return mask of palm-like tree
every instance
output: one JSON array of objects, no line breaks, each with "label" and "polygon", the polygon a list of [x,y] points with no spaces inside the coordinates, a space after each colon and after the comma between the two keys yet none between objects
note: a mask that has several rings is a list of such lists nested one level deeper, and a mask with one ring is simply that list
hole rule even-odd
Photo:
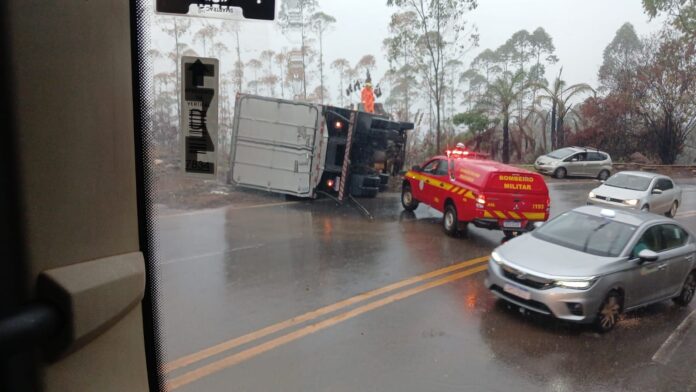
[{"label": "palm-like tree", "polygon": [[551,103],[551,140],[552,150],[565,145],[564,122],[565,118],[572,109],[571,99],[578,95],[586,92],[590,92],[594,93],[594,89],[587,84],[583,83],[567,86],[567,83],[561,79],[562,68],[550,87],[538,84],[537,87],[544,92],[536,98],[540,101],[547,101]]},{"label": "palm-like tree", "polygon": [[509,125],[511,113],[514,109],[515,104],[527,91],[531,86],[526,77],[526,73],[520,70],[515,73],[509,72],[505,72],[490,83],[485,97],[483,103],[486,107],[495,112],[501,117],[503,130],[503,163],[509,163],[510,157],[510,142]]}]

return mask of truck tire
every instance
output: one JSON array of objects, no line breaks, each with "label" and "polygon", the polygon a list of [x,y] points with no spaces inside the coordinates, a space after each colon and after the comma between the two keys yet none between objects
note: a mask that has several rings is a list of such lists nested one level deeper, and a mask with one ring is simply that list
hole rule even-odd
[{"label": "truck tire", "polygon": [[459,231],[459,225],[457,213],[456,208],[453,204],[447,204],[444,211],[443,220],[443,228],[446,234],[452,237],[456,237]]},{"label": "truck tire", "polygon": [[380,180],[378,176],[371,176],[360,174],[352,174],[350,180],[350,194],[355,197],[362,197],[371,198],[376,197],[379,191]]},{"label": "truck tire", "polygon": [[380,173],[380,182],[379,191],[382,192],[386,191],[388,189],[390,176],[389,175],[389,174],[384,173]]},{"label": "truck tire", "polygon": [[412,194],[411,185],[407,183],[402,186],[402,191],[401,200],[404,210],[411,212],[414,211],[418,207],[419,203]]}]

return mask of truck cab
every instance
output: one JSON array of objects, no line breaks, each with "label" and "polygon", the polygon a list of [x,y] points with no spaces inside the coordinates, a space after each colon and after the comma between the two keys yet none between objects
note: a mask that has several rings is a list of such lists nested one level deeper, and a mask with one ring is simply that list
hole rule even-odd
[{"label": "truck cab", "polygon": [[421,166],[415,166],[406,173],[402,185],[402,204],[405,210],[412,211],[418,207],[419,203],[423,203],[443,213],[443,227],[446,233],[452,236],[466,231],[469,222],[479,227],[495,230],[502,230],[507,238],[534,228],[534,223],[546,221],[549,217],[550,201],[547,187],[542,177],[538,174],[522,169],[490,160],[482,159],[475,154],[455,153],[445,155],[432,157]]}]

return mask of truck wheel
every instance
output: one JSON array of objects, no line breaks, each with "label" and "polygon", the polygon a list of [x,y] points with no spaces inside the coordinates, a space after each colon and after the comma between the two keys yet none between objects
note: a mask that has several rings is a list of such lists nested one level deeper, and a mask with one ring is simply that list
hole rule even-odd
[{"label": "truck wheel", "polygon": [[457,212],[455,206],[451,204],[447,204],[445,208],[443,219],[443,228],[446,234],[453,237],[458,235],[458,219]]},{"label": "truck wheel", "polygon": [[412,193],[411,188],[409,184],[403,184],[402,191],[401,200],[403,208],[407,211],[414,211],[418,207],[419,203],[414,197]]},{"label": "truck wheel", "polygon": [[384,173],[380,173],[380,180],[379,191],[382,192],[386,191],[388,189],[390,176],[389,175]]}]

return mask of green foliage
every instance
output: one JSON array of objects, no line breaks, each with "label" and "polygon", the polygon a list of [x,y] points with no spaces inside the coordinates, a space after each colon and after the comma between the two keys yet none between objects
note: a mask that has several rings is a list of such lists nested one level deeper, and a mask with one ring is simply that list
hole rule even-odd
[{"label": "green foliage", "polygon": [[598,77],[603,89],[612,89],[616,88],[622,83],[622,79],[632,77],[629,73],[641,62],[642,52],[642,44],[635,31],[633,25],[629,23],[625,23],[617,32],[610,44],[604,49],[603,56],[603,63],[599,70]]},{"label": "green foliage", "polygon": [[454,116],[452,122],[457,126],[463,124],[467,126],[470,132],[475,133],[483,132],[489,127],[490,121],[486,115],[482,112],[478,111],[468,111],[463,113],[459,113]]},{"label": "green foliage", "polygon": [[671,24],[677,29],[683,33],[692,36],[696,33],[696,3],[692,0],[642,0],[643,8],[651,19],[664,14],[671,18]]}]

